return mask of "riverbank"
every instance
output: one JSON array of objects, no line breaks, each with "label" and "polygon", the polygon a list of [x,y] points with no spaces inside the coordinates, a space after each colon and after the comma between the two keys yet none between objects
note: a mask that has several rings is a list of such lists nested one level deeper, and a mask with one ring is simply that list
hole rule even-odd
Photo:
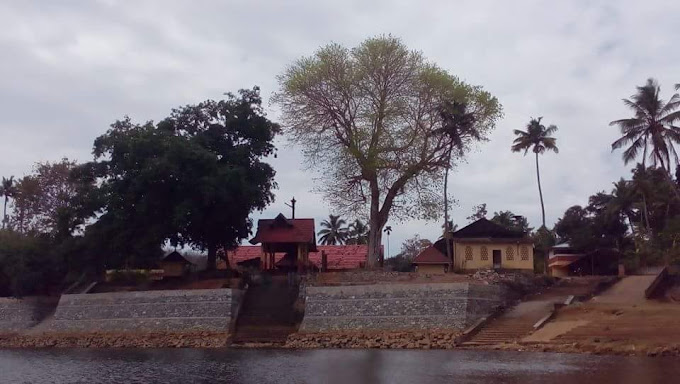
[{"label": "riverbank", "polygon": [[[526,352],[542,352],[599,355],[666,357],[680,357],[680,343],[671,343],[664,345],[624,341],[594,341],[563,343],[509,343],[479,346],[465,346],[455,342],[460,333],[448,331],[416,331],[412,332],[351,332],[327,334],[295,334],[290,336],[285,344],[253,344],[239,345],[239,348],[256,349],[279,349],[302,350],[322,349],[335,350],[345,349],[440,350],[488,350]],[[145,333],[141,334],[119,333],[44,334],[24,335],[0,335],[0,349],[39,349],[80,348],[84,349],[129,348],[147,349],[162,348],[230,348],[229,333],[195,332],[193,333]]]},{"label": "riverbank", "polygon": [[104,333],[100,332],[84,333],[60,333],[38,334],[12,334],[0,335],[0,348],[223,348],[229,345],[229,334],[222,332],[203,332],[187,332],[177,333],[159,332],[137,333]]}]

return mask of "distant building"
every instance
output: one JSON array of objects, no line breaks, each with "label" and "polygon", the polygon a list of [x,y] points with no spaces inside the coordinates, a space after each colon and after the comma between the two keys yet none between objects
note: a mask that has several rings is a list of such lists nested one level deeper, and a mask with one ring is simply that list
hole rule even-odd
[{"label": "distant building", "polygon": [[188,260],[177,251],[173,251],[164,257],[160,262],[160,266],[163,271],[163,277],[179,277],[183,276],[187,273],[192,269],[193,263]]},{"label": "distant building", "polygon": [[565,242],[552,247],[549,252],[548,265],[549,274],[556,277],[590,275],[616,275],[618,272],[618,265],[623,256],[620,251],[612,248],[597,248],[586,252],[572,247],[570,244]]},{"label": "distant building", "polygon": [[413,262],[417,267],[418,271],[426,273],[439,272],[446,270],[460,272],[471,271],[481,269],[497,269],[527,271],[533,272],[534,266],[534,251],[533,242],[524,232],[514,231],[483,218],[457,231],[450,233],[448,240],[451,246],[452,260],[448,260],[446,256],[446,239],[441,239],[418,255]]},{"label": "distant building", "polygon": [[368,254],[368,245],[332,245],[322,246],[316,244],[314,219],[305,218],[301,219],[287,219],[283,214],[279,214],[275,219],[265,219],[259,220],[256,235],[250,240],[250,244],[261,244],[257,246],[240,246],[232,250],[225,250],[224,259],[218,263],[218,268],[253,269],[287,271],[296,270],[300,272],[311,270],[321,270],[336,271],[357,269],[365,267]]}]

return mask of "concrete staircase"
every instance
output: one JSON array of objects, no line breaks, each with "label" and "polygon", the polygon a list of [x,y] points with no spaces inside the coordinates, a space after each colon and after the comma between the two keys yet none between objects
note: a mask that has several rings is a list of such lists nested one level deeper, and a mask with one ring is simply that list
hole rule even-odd
[{"label": "concrete staircase", "polygon": [[463,345],[489,345],[514,342],[519,340],[533,332],[535,324],[544,317],[549,314],[553,307],[553,301],[529,301],[520,303],[498,318],[491,321],[474,335],[474,336]]},{"label": "concrete staircase", "polygon": [[260,283],[254,283],[250,285],[245,295],[244,300],[237,319],[235,332],[232,342],[236,344],[255,343],[281,343],[285,342],[289,334],[296,332],[299,322],[294,307],[298,292],[298,286],[289,284],[285,276],[275,276]]},{"label": "concrete staircase", "polygon": [[564,304],[568,297],[586,297],[598,290],[601,285],[611,279],[599,277],[591,277],[587,278],[577,278],[563,279],[557,284],[551,287],[544,292],[530,296],[495,319],[491,320],[484,325],[462,345],[488,345],[517,342],[534,332],[534,326],[541,320],[549,318],[553,312],[556,304]]}]

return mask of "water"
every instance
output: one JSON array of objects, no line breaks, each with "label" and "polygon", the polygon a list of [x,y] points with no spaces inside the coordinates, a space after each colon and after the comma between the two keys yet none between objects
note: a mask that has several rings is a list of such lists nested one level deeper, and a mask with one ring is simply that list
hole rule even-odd
[{"label": "water", "polygon": [[48,349],[44,350],[0,350],[0,383],[267,383],[501,383],[603,383],[673,383],[680,377],[680,360],[669,358],[627,357],[493,351],[355,350],[235,350],[167,349],[145,350]]}]

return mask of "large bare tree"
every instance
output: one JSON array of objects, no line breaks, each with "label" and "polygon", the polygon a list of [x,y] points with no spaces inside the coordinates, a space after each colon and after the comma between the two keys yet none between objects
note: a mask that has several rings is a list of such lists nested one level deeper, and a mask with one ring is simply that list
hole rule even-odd
[{"label": "large bare tree", "polygon": [[456,151],[452,162],[459,160],[475,141],[484,140],[502,114],[502,109],[497,99],[480,87],[467,84],[425,59],[421,53],[410,50],[398,39],[389,35],[368,39],[352,50],[337,44],[324,45],[314,55],[297,60],[279,78],[280,90],[272,99],[282,108],[284,124],[292,141],[300,145],[310,166],[322,174],[321,189],[332,204],[340,211],[351,216],[369,216],[369,266],[375,266],[380,255],[383,228],[391,215],[398,218],[437,218],[440,214],[442,176],[448,164],[452,138],[446,131],[441,111],[443,104],[456,102],[463,103],[474,116],[476,135],[462,138],[463,151]]}]

